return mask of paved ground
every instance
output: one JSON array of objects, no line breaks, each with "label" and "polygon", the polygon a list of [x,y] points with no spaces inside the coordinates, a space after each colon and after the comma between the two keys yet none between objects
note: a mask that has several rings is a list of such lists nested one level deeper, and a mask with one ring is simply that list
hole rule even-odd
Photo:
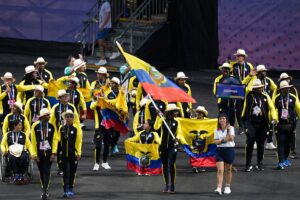
[{"label": "paved ground", "polygon": [[[88,130],[84,131],[83,157],[79,164],[75,190],[77,194],[73,199],[84,199],[88,200],[97,199],[167,199],[215,199],[220,197],[216,196],[213,192],[216,186],[216,173],[214,169],[208,171],[203,173],[196,174],[192,173],[191,168],[188,163],[188,157],[182,152],[178,153],[177,166],[177,180],[176,188],[177,194],[171,195],[161,193],[163,186],[163,180],[162,176],[141,177],[126,169],[126,163],[123,143],[120,141],[119,146],[121,151],[119,155],[108,160],[113,170],[107,171],[101,170],[98,172],[92,172],[93,162],[93,147],[92,143],[93,127],[93,121],[87,122]],[[237,200],[242,200],[289,199],[298,199],[300,194],[299,188],[300,170],[300,159],[293,161],[293,167],[283,171],[278,171],[274,169],[276,165],[276,156],[274,151],[266,151],[264,163],[266,167],[265,171],[246,173],[241,171],[244,166],[244,151],[245,135],[236,137],[236,154],[235,167],[239,170],[233,174],[232,194],[228,196],[222,196],[221,198]],[[200,104],[205,106],[209,112],[210,117],[217,117],[216,101],[212,93],[212,81],[218,74],[214,72],[206,71],[201,72],[187,72],[186,74],[192,77],[193,82],[191,84],[193,95]],[[22,186],[8,185],[5,183],[0,183],[0,199],[39,199],[40,193],[40,189],[38,177],[36,171],[33,181],[28,185]],[[61,199],[62,194],[61,177],[55,176],[56,166],[52,166],[52,180],[50,188],[51,199]],[[7,71],[12,71],[19,82],[25,69],[8,67],[0,67],[0,76]],[[54,76],[57,77],[62,74],[61,70],[54,69]],[[299,137],[296,144],[300,145]],[[89,73],[90,77],[95,77],[95,76]]]}]

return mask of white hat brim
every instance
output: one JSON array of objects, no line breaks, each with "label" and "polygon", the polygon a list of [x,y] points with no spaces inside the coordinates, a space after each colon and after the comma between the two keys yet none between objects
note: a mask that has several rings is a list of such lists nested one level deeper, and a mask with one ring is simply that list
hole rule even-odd
[{"label": "white hat brim", "polygon": [[80,65],[76,66],[73,67],[74,71],[75,71],[81,67],[87,64],[85,63],[87,62],[82,62]]},{"label": "white hat brim", "polygon": [[248,57],[248,55],[246,54],[235,53],[234,56],[243,56]]}]

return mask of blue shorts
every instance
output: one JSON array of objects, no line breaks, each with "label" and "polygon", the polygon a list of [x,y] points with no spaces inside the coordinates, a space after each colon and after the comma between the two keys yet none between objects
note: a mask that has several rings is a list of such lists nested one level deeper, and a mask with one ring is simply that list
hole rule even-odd
[{"label": "blue shorts", "polygon": [[104,40],[108,38],[109,34],[111,29],[109,28],[104,28],[102,31],[97,33],[97,39],[100,40]]},{"label": "blue shorts", "polygon": [[217,150],[216,154],[216,158],[217,162],[224,162],[228,164],[232,164],[234,160],[235,156],[235,152],[234,147],[218,147]]}]

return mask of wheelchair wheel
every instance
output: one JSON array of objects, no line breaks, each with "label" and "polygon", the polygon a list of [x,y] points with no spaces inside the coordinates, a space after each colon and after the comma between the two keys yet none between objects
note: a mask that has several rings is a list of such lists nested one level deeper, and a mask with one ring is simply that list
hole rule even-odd
[{"label": "wheelchair wheel", "polygon": [[6,180],[6,175],[5,177],[6,173],[6,170],[7,164],[5,160],[5,158],[1,153],[1,159],[0,166],[1,164],[0,177],[2,182],[5,182]]},{"label": "wheelchair wheel", "polygon": [[27,175],[30,180],[34,179],[33,178],[33,174],[34,162],[35,161],[31,160],[30,159],[27,171]]}]

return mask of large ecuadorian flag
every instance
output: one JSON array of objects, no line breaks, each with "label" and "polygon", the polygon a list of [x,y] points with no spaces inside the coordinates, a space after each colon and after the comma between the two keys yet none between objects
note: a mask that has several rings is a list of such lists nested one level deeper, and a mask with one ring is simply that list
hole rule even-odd
[{"label": "large ecuadorian flag", "polygon": [[127,141],[125,141],[125,148],[126,152],[127,164],[128,169],[132,170],[137,172],[137,173],[154,175],[163,173],[162,172],[162,165],[158,150],[159,144],[143,144]]},{"label": "large ecuadorian flag", "polygon": [[[216,167],[216,150],[217,146],[214,142],[214,131],[217,127],[217,119],[204,119],[202,120],[196,119],[176,118],[179,123],[180,123],[181,127],[181,134],[185,139],[187,143],[183,145],[185,151],[190,157],[190,162],[193,167]],[[202,142],[203,146],[198,144]]]},{"label": "large ecuadorian flag", "polygon": [[170,102],[187,102],[196,103],[195,99],[190,96],[175,84],[158,71],[157,69],[144,61],[128,53],[126,53],[118,42],[116,42],[119,49],[125,58],[128,64],[135,73],[138,79],[145,91],[149,94],[156,100],[164,100]]}]

